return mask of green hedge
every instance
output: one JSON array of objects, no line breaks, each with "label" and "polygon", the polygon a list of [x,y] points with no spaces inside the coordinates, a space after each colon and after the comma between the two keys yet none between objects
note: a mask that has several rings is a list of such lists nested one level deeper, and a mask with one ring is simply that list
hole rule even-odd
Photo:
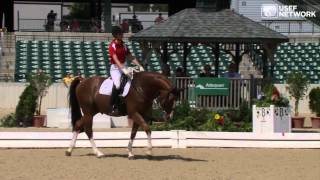
[{"label": "green hedge", "polygon": [[150,129],[159,131],[164,130],[177,130],[200,131],[218,131],[241,132],[248,132],[252,131],[251,109],[249,109],[247,104],[243,103],[239,111],[238,110],[211,111],[207,109],[201,109],[191,108],[188,103],[184,102],[175,108],[173,117],[170,121],[162,123],[153,123]]}]

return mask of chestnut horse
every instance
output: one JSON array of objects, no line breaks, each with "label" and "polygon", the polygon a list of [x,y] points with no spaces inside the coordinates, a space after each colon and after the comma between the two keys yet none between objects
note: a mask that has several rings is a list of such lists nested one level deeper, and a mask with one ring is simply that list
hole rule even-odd
[{"label": "chestnut horse", "polygon": [[[165,118],[171,118],[176,99],[178,93],[166,76],[155,72],[140,72],[134,74],[134,77],[131,83],[131,87],[125,99],[127,113],[129,118],[133,121],[130,140],[128,146],[128,156],[131,160],[134,156],[132,152],[132,145],[138,129],[141,126],[148,136],[148,146],[147,155],[151,155],[152,146],[151,141],[151,131],[149,126],[145,120],[152,109],[152,105],[155,99],[157,99],[161,107],[165,112]],[[84,131],[88,137],[92,146],[94,154],[98,157],[104,156],[102,152],[98,150],[94,141],[92,128],[93,120],[93,116],[98,113],[102,113],[110,115],[112,110],[111,100],[111,96],[99,94],[99,89],[101,85],[106,78],[98,77],[93,77],[82,80],[76,78],[71,84],[69,92],[69,102],[71,110],[71,117],[73,129],[73,137],[70,146],[66,152],[66,156],[70,156],[75,145],[78,134]]]}]

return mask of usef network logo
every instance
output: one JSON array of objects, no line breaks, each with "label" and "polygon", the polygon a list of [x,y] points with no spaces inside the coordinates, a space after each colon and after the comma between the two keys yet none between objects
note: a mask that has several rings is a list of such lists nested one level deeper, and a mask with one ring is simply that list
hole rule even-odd
[{"label": "usef network logo", "polygon": [[261,16],[264,18],[277,18],[278,16],[278,5],[276,4],[263,4],[261,8]]},{"label": "usef network logo", "polygon": [[316,11],[297,11],[298,6],[296,5],[286,5],[268,4],[263,4],[261,7],[261,17],[264,18],[277,18],[279,17],[288,18],[295,17],[293,18],[306,17],[316,17]]}]

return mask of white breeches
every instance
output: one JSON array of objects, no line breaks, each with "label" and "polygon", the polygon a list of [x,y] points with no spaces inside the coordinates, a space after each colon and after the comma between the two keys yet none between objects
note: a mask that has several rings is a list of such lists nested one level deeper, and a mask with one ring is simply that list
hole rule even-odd
[{"label": "white breeches", "polygon": [[110,74],[116,88],[117,89],[121,88],[120,87],[120,85],[121,75],[124,73],[120,70],[122,69],[119,69],[117,65],[113,64],[112,64],[110,68]]}]

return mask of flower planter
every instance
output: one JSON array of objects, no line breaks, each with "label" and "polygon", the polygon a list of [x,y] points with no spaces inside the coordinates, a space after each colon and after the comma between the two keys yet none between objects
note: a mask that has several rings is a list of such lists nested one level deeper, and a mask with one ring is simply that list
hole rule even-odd
[{"label": "flower planter", "polygon": [[311,117],[312,127],[313,128],[320,128],[320,117]]},{"label": "flower planter", "polygon": [[37,128],[41,127],[44,127],[45,122],[46,118],[46,116],[44,115],[36,115],[38,116],[34,116],[33,119],[33,126],[35,127],[39,127]]},{"label": "flower planter", "polygon": [[306,118],[302,117],[292,117],[292,128],[303,128],[304,126],[304,119]]},{"label": "flower planter", "polygon": [[288,107],[276,107],[272,105],[268,107],[256,107],[256,105],[253,105],[252,111],[253,125],[253,132],[256,133],[278,133],[291,132],[291,121],[290,108]]}]

